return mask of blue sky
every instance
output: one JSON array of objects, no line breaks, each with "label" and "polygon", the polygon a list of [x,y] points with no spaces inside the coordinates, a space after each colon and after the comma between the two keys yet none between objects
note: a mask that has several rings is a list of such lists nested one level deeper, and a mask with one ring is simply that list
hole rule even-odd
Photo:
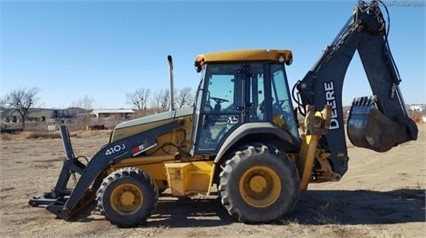
[{"label": "blue sky", "polygon": [[[194,70],[193,63],[196,55],[207,52],[238,49],[263,48],[281,48],[293,50],[294,63],[286,69],[291,86],[305,75],[320,55],[325,46],[330,43],[352,13],[355,1],[156,1],[0,1],[0,7],[0,58],[1,97],[12,89],[36,87],[40,88],[39,103],[42,107],[65,108],[87,95],[94,99],[95,108],[115,108],[130,107],[126,102],[126,94],[134,91],[138,88],[150,88],[153,92],[168,88],[168,66],[166,58],[170,53],[174,59],[175,87],[179,89],[186,87],[196,88],[200,77]],[[425,74],[425,18],[426,4],[419,8],[413,1],[384,1],[389,3],[391,22],[389,40],[391,49],[402,78],[401,88],[406,104],[426,103]],[[354,97],[372,94],[358,57],[356,55],[348,71],[344,86],[343,103],[349,105]]]}]

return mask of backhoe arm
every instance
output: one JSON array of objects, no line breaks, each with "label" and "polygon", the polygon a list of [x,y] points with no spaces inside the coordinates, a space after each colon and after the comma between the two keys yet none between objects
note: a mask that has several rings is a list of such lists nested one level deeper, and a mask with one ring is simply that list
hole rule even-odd
[{"label": "backhoe arm", "polygon": [[342,101],[342,90],[347,68],[354,55],[355,51],[358,51],[374,96],[369,98],[365,97],[355,99],[351,109],[348,121],[348,132],[349,138],[354,145],[382,152],[387,150],[401,143],[417,139],[417,127],[409,117],[401,94],[398,86],[401,81],[388,45],[386,24],[379,6],[380,1],[372,1],[368,4],[361,1],[356,7],[354,13],[339,33],[330,46],[326,47],[323,54],[304,78],[295,85],[299,93],[301,103],[299,108],[303,108],[307,105],[313,105],[317,108],[322,108],[327,104],[332,107],[331,119],[328,133],[322,138],[319,147],[327,150],[330,154],[330,161],[337,179],[347,171],[348,159],[344,123],[344,117]]}]

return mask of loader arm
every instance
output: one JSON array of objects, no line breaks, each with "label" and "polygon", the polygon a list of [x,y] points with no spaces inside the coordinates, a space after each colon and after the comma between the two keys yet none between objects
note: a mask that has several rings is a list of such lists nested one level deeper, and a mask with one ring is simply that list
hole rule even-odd
[{"label": "loader arm", "polygon": [[347,124],[348,137],[355,146],[367,148],[380,152],[386,151],[397,145],[407,141],[417,139],[417,126],[409,117],[403,98],[399,89],[400,78],[389,47],[387,39],[388,28],[379,5],[382,2],[374,0],[367,4],[361,1],[356,6],[353,14],[333,41],[331,45],[327,46],[320,58],[302,80],[295,85],[301,99],[295,99],[299,104],[299,111],[304,114],[303,108],[307,105],[313,105],[317,108],[322,108],[327,104],[332,106],[332,112],[330,125],[328,133],[321,139],[319,147],[330,153],[330,162],[337,179],[344,175],[347,170],[349,157],[347,151],[344,122],[344,115],[342,101],[342,89],[346,71],[356,51],[358,52],[371,88],[374,95],[370,97],[362,97],[354,99]]},{"label": "loader arm", "polygon": [[[156,138],[179,127],[183,122],[180,120],[176,120],[163,125],[110,143],[101,148],[93,157],[86,166],[82,165],[74,156],[68,135],[68,131],[65,126],[61,126],[62,135],[67,156],[66,156],[62,170],[55,187],[51,192],[46,192],[43,196],[35,197],[29,201],[29,205],[37,207],[45,207],[59,218],[67,220],[71,219],[81,212],[94,201],[96,192],[103,178],[102,174],[110,165],[118,163],[123,159],[132,157],[138,155],[147,150],[156,144]],[[70,175],[75,172],[82,174],[74,189],[70,190],[66,188]]]}]

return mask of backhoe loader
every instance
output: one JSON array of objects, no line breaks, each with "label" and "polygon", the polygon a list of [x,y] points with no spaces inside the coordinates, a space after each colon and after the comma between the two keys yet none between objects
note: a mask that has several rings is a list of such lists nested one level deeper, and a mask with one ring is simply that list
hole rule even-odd
[{"label": "backhoe loader", "polygon": [[[201,77],[193,107],[174,109],[172,104],[170,111],[122,122],[113,129],[108,143],[99,150],[86,165],[74,155],[67,127],[63,125],[60,129],[66,154],[63,166],[56,184],[52,190],[41,196],[30,199],[30,206],[44,207],[59,218],[71,220],[95,204],[108,221],[120,227],[133,227],[145,223],[153,211],[163,191],[168,189],[173,196],[209,195],[215,188],[224,207],[232,217],[241,222],[250,223],[264,223],[276,220],[293,211],[301,192],[307,189],[309,183],[339,181],[347,171],[349,158],[346,144],[345,125],[349,139],[356,146],[380,152],[385,152],[402,143],[417,139],[417,127],[408,114],[399,86],[401,80],[389,47],[387,25],[381,10],[381,2],[374,0],[368,3],[362,1],[357,4],[352,16],[304,78],[296,83],[292,89],[288,85],[285,67],[292,63],[293,55],[290,50],[241,50],[201,54],[195,58],[195,68]],[[354,98],[346,124],[342,104],[342,89],[346,70],[355,52],[359,54],[373,93],[370,97]],[[79,174],[79,180],[73,188],[68,188],[68,182],[75,173]],[[173,61],[169,55],[170,83],[173,89]],[[303,115],[303,122],[297,119]]]}]

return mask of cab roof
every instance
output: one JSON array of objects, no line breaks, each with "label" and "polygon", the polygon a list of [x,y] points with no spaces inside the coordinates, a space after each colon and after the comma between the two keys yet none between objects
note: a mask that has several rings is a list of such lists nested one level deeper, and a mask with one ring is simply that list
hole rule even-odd
[{"label": "cab roof", "polygon": [[195,60],[195,65],[198,70],[203,64],[211,62],[222,62],[245,61],[258,61],[267,60],[280,62],[280,57],[282,57],[283,62],[289,65],[292,63],[292,58],[293,58],[291,50],[286,50],[272,49],[268,50],[264,49],[251,49],[249,50],[238,50],[217,52],[202,54],[197,56]]}]

